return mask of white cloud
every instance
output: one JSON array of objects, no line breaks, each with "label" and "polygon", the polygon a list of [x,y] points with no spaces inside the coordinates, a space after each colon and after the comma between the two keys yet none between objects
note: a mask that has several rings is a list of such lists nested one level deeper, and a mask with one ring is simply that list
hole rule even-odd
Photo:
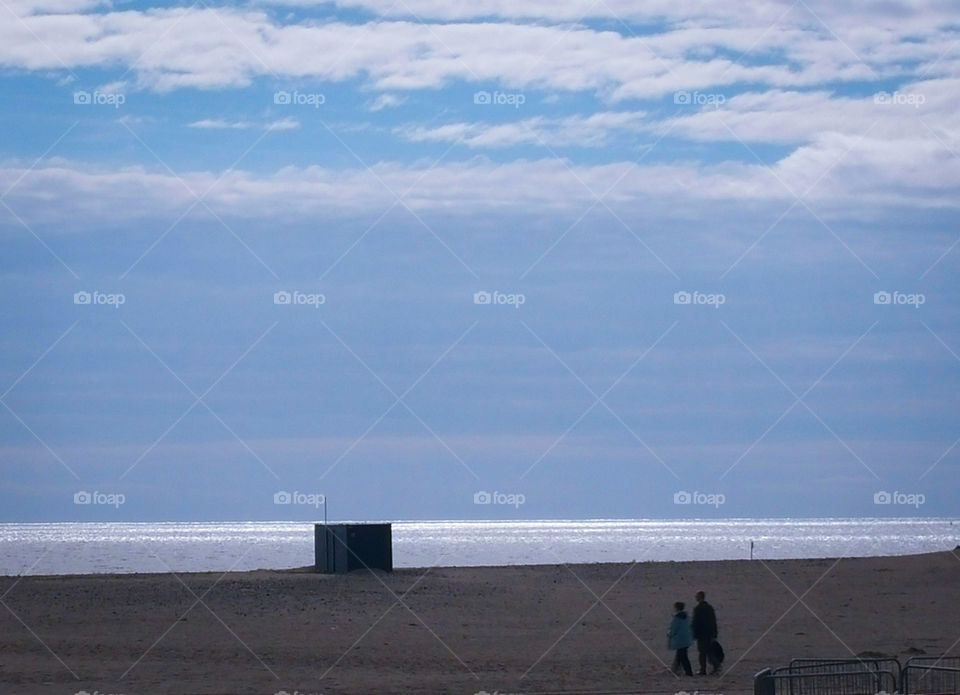
[{"label": "white cloud", "polygon": [[250,121],[229,121],[222,119],[202,119],[188,124],[188,127],[202,129],[229,129],[244,130],[252,128],[260,128],[268,130],[288,130],[300,128],[300,122],[293,118],[289,117],[265,123],[257,123]]},{"label": "white cloud", "polygon": [[[645,111],[609,108],[572,117],[497,111],[510,120],[494,123],[469,118],[450,123],[408,123],[394,131],[409,141],[461,142],[475,149],[530,145],[600,147],[640,134],[649,146],[669,132],[661,160],[677,157],[666,149],[676,137],[701,142],[773,143],[794,148],[767,169],[738,148],[739,161],[707,164],[686,161],[632,168],[610,197],[623,204],[677,199],[749,201],[792,200],[784,185],[800,193],[816,183],[809,195],[840,214],[869,215],[872,207],[894,204],[957,207],[959,139],[953,116],[960,108],[960,80],[948,75],[959,66],[946,16],[933,6],[878,10],[877,22],[865,24],[859,10],[842,11],[813,4],[817,16],[799,6],[765,3],[728,7],[696,2],[660,2],[630,11],[630,18],[657,18],[663,25],[633,35],[568,23],[558,26],[491,21],[490,17],[510,16],[512,5],[490,0],[467,8],[418,0],[410,7],[449,21],[441,24],[386,20],[352,24],[332,20],[282,24],[268,13],[254,10],[177,8],[140,11],[46,14],[17,3],[22,20],[0,24],[0,61],[8,66],[48,72],[66,66],[129,66],[139,86],[163,91],[183,87],[240,87],[263,75],[311,85],[323,80],[362,79],[385,91],[366,105],[374,110],[398,105],[405,98],[398,90],[437,88],[458,80],[555,94],[587,89],[608,100],[668,95],[678,89],[708,91],[725,97],[720,109],[645,106]],[[424,176],[409,199],[411,207],[431,208],[524,205],[526,209],[560,209],[591,199],[577,179],[604,191],[628,162],[578,166],[556,158],[534,161],[449,163],[427,173],[401,163],[381,162],[374,170],[403,190]],[[233,171],[218,187],[242,208],[248,198],[294,212],[309,206],[355,210],[382,200],[383,189],[368,171],[337,171],[308,167],[264,175]],[[97,187],[110,178],[122,191],[152,181],[161,192],[169,183],[139,169],[108,173],[74,165],[39,169],[26,177],[14,194],[50,195],[42,186]],[[922,108],[874,104],[872,98],[838,95],[832,86],[847,80],[874,79],[878,73],[893,77],[905,93],[925,96]],[[189,123],[195,129],[292,129],[300,126],[293,117],[268,122],[206,118]],[[537,1],[522,10],[560,21],[568,8]],[[194,172],[187,177],[213,183],[215,172]],[[271,108],[273,85],[263,93],[263,108]],[[453,20],[476,16],[485,19],[470,24]],[[371,0],[364,5],[385,12],[385,6]],[[460,111],[475,108],[465,97]],[[613,12],[628,6],[612,2]],[[747,60],[731,59],[749,51]]]},{"label": "white cloud", "polygon": [[390,93],[380,94],[376,99],[369,103],[367,108],[371,111],[377,111],[398,106],[406,101],[405,97]]},{"label": "white cloud", "polygon": [[456,123],[430,127],[408,125],[395,129],[398,134],[413,142],[432,141],[461,142],[470,147],[504,147],[522,144],[530,145],[595,147],[607,144],[610,138],[616,134],[624,132],[638,131],[645,114],[638,112],[602,112],[586,116],[578,115],[552,119],[536,117],[500,124],[478,123]]},{"label": "white cloud", "polygon": [[249,129],[253,124],[247,121],[228,121],[221,119],[202,119],[188,124],[188,127],[203,129]]},{"label": "white cloud", "polygon": [[[673,10],[662,8],[668,21],[660,31],[632,34],[572,25],[550,26],[492,21],[431,24],[409,21],[374,21],[356,25],[337,21],[281,24],[264,12],[226,8],[179,8],[142,11],[34,14],[0,25],[0,59],[6,66],[35,70],[116,66],[131,68],[140,86],[162,91],[187,87],[204,88],[248,86],[257,76],[277,76],[307,82],[364,78],[383,91],[437,88],[458,80],[496,83],[513,88],[592,91],[610,99],[657,97],[679,89],[730,88],[741,82],[788,88],[927,72],[931,78],[951,73],[959,59],[949,51],[957,37],[948,15],[931,7],[926,15],[914,9],[895,22],[890,12],[875,23],[856,25],[857,13],[832,13],[827,20],[835,33],[842,26],[843,40],[836,39],[814,16],[797,6],[772,27],[781,5],[764,3],[763,10],[716,12],[673,24],[686,3]],[[732,58],[750,52],[743,61]],[[707,12],[701,4],[692,9]]]},{"label": "white cloud", "polygon": [[[340,8],[362,8],[382,17],[412,17],[420,19],[449,21],[487,18],[579,22],[586,19],[601,18],[648,23],[663,22],[679,22],[711,27],[752,26],[767,27],[776,24],[821,24],[821,20],[835,31],[866,33],[904,28],[912,32],[933,22],[946,23],[952,20],[952,8],[931,0],[867,5],[838,4],[829,0],[810,0],[800,5],[768,0],[746,3],[729,0],[648,0],[640,4],[634,0],[567,0],[560,2],[553,0],[475,0],[471,2],[450,2],[446,0],[406,0],[402,3],[391,0],[332,0]],[[312,6],[327,4],[330,0],[260,0],[261,5]]]},{"label": "white cloud", "polygon": [[276,120],[265,125],[265,128],[269,130],[291,130],[300,128],[300,123],[297,119],[290,117]]},{"label": "white cloud", "polygon": [[[692,140],[707,141],[724,141],[738,138],[747,142],[795,144],[809,141],[830,132],[859,135],[868,131],[873,135],[882,135],[894,140],[930,138],[929,126],[953,130],[955,115],[960,108],[960,79],[951,78],[906,84],[895,92],[881,92],[860,97],[837,96],[826,91],[793,91],[775,90],[745,93],[730,97],[719,109],[707,108],[694,110],[688,115],[679,115],[656,124],[652,128],[661,132],[667,129]],[[884,103],[896,99],[901,103]]]},{"label": "white cloud", "polygon": [[64,13],[85,11],[110,6],[108,0],[7,0],[3,5],[17,16],[23,16],[31,14],[50,13]]},{"label": "white cloud", "polygon": [[210,189],[204,201],[224,217],[303,219],[319,214],[350,215],[385,209],[396,201],[388,188],[398,194],[408,191],[403,201],[414,210],[471,216],[501,211],[543,216],[579,214],[603,191],[608,205],[626,214],[646,215],[661,214],[710,217],[721,202],[743,205],[743,213],[770,215],[767,225],[794,200],[788,188],[806,199],[823,219],[878,219],[895,207],[960,209],[960,162],[934,137],[892,145],[888,139],[834,133],[817,138],[767,168],[759,163],[640,163],[578,164],[555,158],[498,163],[479,158],[466,162],[449,162],[433,167],[384,162],[371,168],[333,169],[318,166],[286,167],[268,176],[235,169],[227,172],[193,171],[176,176],[139,167],[108,171],[74,162],[45,162],[28,171],[29,163],[0,167],[0,188],[16,184],[5,200],[28,223],[56,223],[66,218],[88,221],[138,219],[180,214],[194,199],[189,190],[200,194]]}]

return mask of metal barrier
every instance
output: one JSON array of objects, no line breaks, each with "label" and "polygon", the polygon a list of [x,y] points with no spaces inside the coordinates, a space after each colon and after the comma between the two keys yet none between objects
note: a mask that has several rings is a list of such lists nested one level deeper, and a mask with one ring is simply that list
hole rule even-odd
[{"label": "metal barrier", "polygon": [[898,692],[904,695],[960,695],[960,656],[931,656],[910,657],[902,666],[897,658],[889,657],[849,658],[798,658],[791,660],[789,666],[761,671],[754,677],[754,695],[874,695],[881,692],[891,693]]},{"label": "metal barrier", "polygon": [[[791,666],[773,671],[767,668],[755,675],[754,682],[754,695],[875,695],[880,692],[893,693],[897,691],[897,678],[891,671],[860,667],[861,668],[842,671],[819,671],[806,669],[802,672],[789,672]],[[826,666],[831,662],[825,662],[820,666]]]},{"label": "metal barrier", "polygon": [[926,655],[910,657],[904,664],[904,666],[917,665],[924,665],[945,667],[952,668],[960,668],[960,656],[947,656]]},{"label": "metal barrier", "polygon": [[796,658],[791,661],[789,666],[784,669],[776,669],[775,673],[786,671],[790,673],[831,673],[845,671],[887,671],[892,672],[899,683],[902,668],[898,659],[894,657],[854,657],[852,658],[832,658],[828,659],[808,658]]},{"label": "metal barrier", "polygon": [[[916,663],[911,659],[904,666],[901,679],[901,692],[905,695],[960,695],[960,668],[954,667]],[[951,659],[956,660],[957,656]],[[935,660],[931,658],[931,663]]]}]

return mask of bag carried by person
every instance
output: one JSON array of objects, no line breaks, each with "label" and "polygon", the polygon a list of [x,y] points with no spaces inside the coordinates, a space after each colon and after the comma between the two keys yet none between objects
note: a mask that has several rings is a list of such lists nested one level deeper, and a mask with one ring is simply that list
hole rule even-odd
[{"label": "bag carried by person", "polygon": [[718,665],[722,663],[725,657],[725,654],[722,646],[717,639],[714,639],[711,644],[710,652],[710,656],[713,662]]}]

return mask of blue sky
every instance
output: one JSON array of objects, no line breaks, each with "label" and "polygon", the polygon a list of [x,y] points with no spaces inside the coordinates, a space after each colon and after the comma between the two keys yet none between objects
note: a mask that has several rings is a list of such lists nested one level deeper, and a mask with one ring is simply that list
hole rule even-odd
[{"label": "blue sky", "polygon": [[[278,491],[327,495],[332,517],[353,519],[956,515],[960,390],[957,269],[960,166],[960,27],[937,3],[889,3],[868,10],[825,3],[532,3],[357,0],[206,5],[17,0],[4,6],[0,31],[2,300],[0,451],[2,520],[311,519],[322,514],[309,504],[274,504]],[[474,503],[481,491],[522,494],[522,506]],[[123,504],[74,504],[80,491],[123,495]]]}]

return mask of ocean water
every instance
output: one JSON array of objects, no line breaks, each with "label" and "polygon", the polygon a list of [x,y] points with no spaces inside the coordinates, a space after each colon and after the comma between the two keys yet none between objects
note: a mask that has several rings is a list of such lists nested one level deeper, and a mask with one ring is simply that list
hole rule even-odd
[{"label": "ocean water", "polygon": [[[767,559],[909,554],[954,549],[960,542],[960,519],[732,519],[724,520],[556,520],[534,521],[410,521],[393,523],[394,566],[409,567],[732,559],[749,558],[752,540],[756,557]],[[313,524],[300,522],[153,522],[145,523],[0,523],[0,575],[42,574],[216,571],[303,567],[313,563]]]}]

